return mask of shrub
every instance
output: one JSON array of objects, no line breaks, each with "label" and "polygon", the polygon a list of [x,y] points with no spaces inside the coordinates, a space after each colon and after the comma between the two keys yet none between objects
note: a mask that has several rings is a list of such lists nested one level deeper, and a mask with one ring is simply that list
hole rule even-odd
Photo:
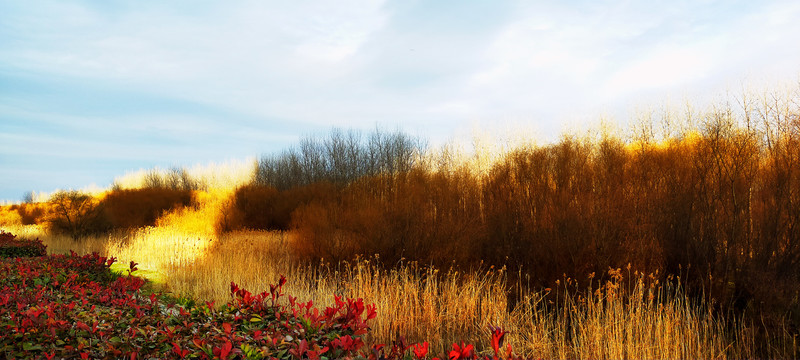
[{"label": "shrub", "polygon": [[25,203],[18,205],[17,209],[16,209],[21,219],[22,225],[31,225],[44,223],[46,221],[47,209],[47,204],[31,203]]},{"label": "shrub", "polygon": [[297,252],[308,257],[335,260],[349,259],[359,255],[380,254],[381,259],[390,265],[404,258],[447,267],[454,261],[461,265],[467,265],[480,260],[473,250],[477,239],[482,238],[477,197],[479,193],[473,179],[465,172],[449,175],[416,170],[397,176],[378,176],[366,177],[347,186],[338,198],[320,199],[298,208],[292,218],[293,228],[297,229],[300,236],[295,243]]},{"label": "shrub", "polygon": [[[335,298],[335,304],[322,310],[315,308],[311,301],[303,302],[290,296],[285,300],[282,288],[286,281],[283,277],[267,291],[255,295],[231,282],[232,301],[220,308],[208,303],[184,307],[162,301],[156,293],[148,296],[139,293],[145,281],[136,277],[116,276],[109,271],[116,259],[102,257],[95,254],[79,256],[73,253],[69,256],[53,255],[32,261],[27,259],[0,259],[0,319],[4,319],[0,340],[0,358],[73,358],[77,359],[144,358],[176,359],[183,358],[214,359],[242,358],[253,359],[278,358],[282,359],[301,358],[319,359],[322,354],[334,358],[351,358],[358,355],[368,328],[367,322],[376,317],[375,306],[366,304],[360,299]],[[135,265],[132,261],[130,271],[136,271]]]},{"label": "shrub", "polygon": [[19,239],[13,234],[0,230],[0,257],[4,258],[21,257],[34,257],[46,255],[46,247],[40,239],[31,240]]},{"label": "shrub", "polygon": [[[345,184],[337,184],[331,192],[307,193],[292,214],[292,226],[301,235],[294,245],[299,254],[312,258],[345,259],[358,255],[378,255],[389,264],[404,258],[447,267],[450,260],[465,268],[484,260],[487,264],[525,270],[534,285],[550,286],[557,280],[631,265],[639,271],[682,274],[688,282],[690,296],[713,296],[724,310],[755,313],[778,319],[785,313],[800,320],[798,300],[800,265],[800,176],[800,122],[791,123],[784,133],[772,134],[738,126],[731,118],[732,110],[724,109],[703,114],[704,126],[659,141],[641,136],[632,142],[608,135],[595,140],[566,137],[551,145],[522,147],[507,153],[486,172],[476,174],[451,166],[418,166],[405,172],[368,174]],[[774,129],[769,122],[788,118],[782,113],[773,120],[766,118],[764,131]],[[289,189],[276,195],[276,201],[292,194]]]},{"label": "shrub", "polygon": [[49,202],[53,210],[49,222],[51,230],[68,234],[76,241],[87,236],[103,233],[111,229],[111,224],[104,210],[103,204],[92,196],[88,194],[77,191],[60,191],[53,195]]},{"label": "shrub", "polygon": [[412,170],[417,164],[417,160],[424,148],[422,141],[399,131],[391,133],[376,131],[365,137],[356,131],[345,132],[335,128],[325,137],[305,137],[296,148],[291,148],[276,156],[264,156],[259,161],[253,181],[258,185],[274,187],[280,191],[321,182],[332,183],[342,187],[364,176],[383,174],[395,175]]},{"label": "shrub", "polygon": [[237,224],[241,228],[271,230],[289,230],[293,214],[298,208],[311,203],[325,203],[338,198],[340,191],[334,184],[327,182],[318,182],[308,185],[295,187],[282,191],[278,191],[274,187],[257,185],[250,185],[238,188],[234,196],[233,206],[238,219],[230,222]]},{"label": "shrub", "polygon": [[279,192],[273,187],[253,185],[248,185],[237,189],[234,195],[233,207],[228,212],[235,212],[233,221],[234,227],[254,229],[285,229],[289,215],[285,209],[276,209]]},{"label": "shrub", "polygon": [[144,188],[140,189],[115,190],[107,195],[102,204],[113,227],[118,228],[135,228],[155,225],[158,218],[165,212],[180,206],[187,206],[191,204],[192,194],[191,190],[167,188]]}]

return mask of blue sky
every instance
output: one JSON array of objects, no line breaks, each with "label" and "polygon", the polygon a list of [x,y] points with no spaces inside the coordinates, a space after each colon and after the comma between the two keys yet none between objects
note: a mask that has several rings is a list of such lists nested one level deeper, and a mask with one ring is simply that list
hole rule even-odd
[{"label": "blue sky", "polygon": [[603,114],[622,117],[635,106],[672,97],[715,95],[750,81],[796,80],[800,71],[800,2],[796,1],[486,1],[391,1],[369,0],[320,1],[0,1],[0,199],[19,200],[24,192],[109,185],[115,176],[143,168],[189,165],[250,157],[281,150],[305,135],[326,133],[331,127],[401,129],[437,143],[481,129],[531,128],[544,139],[555,139],[567,123],[589,124]]}]

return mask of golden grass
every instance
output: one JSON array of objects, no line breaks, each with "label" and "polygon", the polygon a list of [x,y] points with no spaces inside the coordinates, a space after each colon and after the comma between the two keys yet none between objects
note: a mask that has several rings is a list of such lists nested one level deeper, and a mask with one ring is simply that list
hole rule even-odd
[{"label": "golden grass", "polygon": [[68,235],[51,233],[39,225],[29,225],[25,226],[2,226],[3,230],[10,232],[22,238],[40,238],[47,247],[48,254],[68,254],[72,251],[81,254],[96,252],[104,256],[112,256],[117,258],[117,262],[127,263],[131,261],[136,261],[142,269],[161,271],[171,265],[191,263],[200,257],[212,243],[214,238],[206,234],[177,231],[173,228],[163,227],[152,227],[142,228],[131,231],[116,231],[104,236],[87,237],[76,242]]},{"label": "golden grass", "polygon": [[[123,263],[133,260],[140,263],[140,268],[156,271],[166,277],[165,289],[175,294],[222,303],[230,300],[229,289],[231,280],[252,291],[263,291],[282,274],[288,277],[285,292],[322,306],[332,304],[333,294],[364,298],[367,302],[376,304],[379,316],[371,325],[370,342],[389,343],[400,333],[410,341],[429,341],[436,352],[445,351],[453,342],[471,342],[484,352],[488,352],[488,325],[499,325],[511,332],[507,338],[516,351],[532,357],[555,358],[637,358],[660,359],[689,358],[740,358],[753,356],[754,338],[747,328],[724,321],[712,315],[707,304],[691,305],[679,288],[656,285],[653,280],[638,273],[624,275],[619,271],[612,272],[602,286],[581,288],[572,280],[565,280],[560,287],[551,291],[522,290],[515,294],[520,301],[510,307],[507,274],[504,269],[471,272],[441,271],[409,262],[387,270],[377,266],[374,260],[366,259],[334,266],[329,264],[304,265],[294,260],[289,250],[295,238],[291,233],[243,231],[222,235],[189,233],[175,227],[147,228],[73,243],[69,238],[47,234],[35,226],[3,228],[26,237],[42,237],[51,253],[68,252],[69,247],[80,253],[95,251],[115,256]],[[773,357],[783,357],[787,354],[777,353]]]},{"label": "golden grass", "polygon": [[230,205],[229,203],[234,193],[234,189],[213,189],[206,191],[193,191],[193,206],[187,207],[178,207],[169,212],[162,215],[156,222],[157,226],[172,229],[173,232],[184,233],[210,235],[221,232],[219,228],[222,216]]},{"label": "golden grass", "polygon": [[[409,264],[387,271],[375,266],[375,261],[363,260],[333,267],[323,264],[315,266],[301,265],[291,260],[287,245],[294,239],[291,233],[241,232],[222,237],[213,249],[202,259],[192,264],[173,266],[167,271],[167,286],[172,291],[192,297],[223,302],[230,300],[229,285],[233,281],[245,288],[257,291],[265,290],[283,274],[290,280],[285,287],[287,293],[323,306],[332,305],[334,295],[364,298],[367,302],[376,304],[379,317],[372,325],[372,340],[384,343],[392,341],[397,333],[403,334],[411,341],[427,340],[442,349],[450,338],[458,337],[463,340],[484,343],[484,332],[489,324],[500,324],[507,315],[505,294],[501,285],[500,273],[495,272],[482,275],[450,273],[443,276],[436,270]],[[470,284],[463,288],[462,283]]]}]

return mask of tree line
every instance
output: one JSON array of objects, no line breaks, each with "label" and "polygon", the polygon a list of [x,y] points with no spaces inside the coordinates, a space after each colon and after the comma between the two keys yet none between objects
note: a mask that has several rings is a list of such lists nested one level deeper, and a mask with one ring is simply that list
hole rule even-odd
[{"label": "tree line", "polygon": [[298,254],[310,258],[337,261],[374,253],[389,264],[406,259],[441,266],[505,265],[529,274],[534,283],[548,286],[565,275],[579,277],[630,265],[637,270],[682,276],[692,289],[716,297],[726,308],[771,307],[786,312],[800,325],[800,102],[797,95],[780,97],[773,93],[758,97],[739,97],[716,104],[701,112],[688,107],[682,111],[652,111],[639,117],[627,137],[599,132],[589,136],[565,136],[554,144],[519,147],[508,152],[486,172],[473,171],[468,162],[441,165],[441,159],[426,158],[423,143],[400,133],[363,136],[356,132],[334,131],[326,137],[304,139],[298,148],[261,159],[252,185],[238,189],[232,209],[240,220],[236,227],[294,230],[300,235],[293,245]]}]

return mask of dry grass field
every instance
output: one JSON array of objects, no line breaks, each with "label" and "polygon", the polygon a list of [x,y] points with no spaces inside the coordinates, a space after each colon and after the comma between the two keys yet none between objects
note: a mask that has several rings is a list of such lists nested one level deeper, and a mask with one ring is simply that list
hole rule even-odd
[{"label": "dry grass field", "polygon": [[[657,283],[654,277],[624,269],[611,270],[600,283],[597,279],[564,279],[557,288],[533,290],[522,286],[509,287],[506,269],[487,269],[469,272],[439,270],[414,263],[402,263],[389,270],[378,266],[372,258],[337,264],[303,264],[293,259],[288,244],[294,241],[294,235],[286,232],[239,231],[222,235],[184,231],[176,227],[155,227],[85,239],[76,245],[70,237],[49,234],[37,226],[3,226],[5,230],[27,237],[41,237],[51,253],[63,253],[72,250],[82,253],[96,252],[116,256],[121,262],[138,261],[139,267],[159,273],[165,281],[162,290],[181,296],[220,303],[230,300],[230,281],[250,289],[264,289],[282,274],[288,277],[287,292],[319,304],[331,304],[334,294],[358,297],[377,305],[378,317],[373,324],[369,340],[375,343],[389,343],[402,333],[411,341],[428,340],[436,353],[456,342],[484,343],[490,325],[499,325],[510,331],[507,340],[518,352],[534,358],[750,358],[755,356],[755,339],[745,326],[714,316],[708,304],[691,302],[675,285]],[[796,348],[796,344],[774,344],[775,349]],[[515,291],[516,304],[509,304],[509,293]],[[776,336],[770,341],[786,341],[786,337]],[[773,357],[783,357],[787,354],[775,352]]]}]

